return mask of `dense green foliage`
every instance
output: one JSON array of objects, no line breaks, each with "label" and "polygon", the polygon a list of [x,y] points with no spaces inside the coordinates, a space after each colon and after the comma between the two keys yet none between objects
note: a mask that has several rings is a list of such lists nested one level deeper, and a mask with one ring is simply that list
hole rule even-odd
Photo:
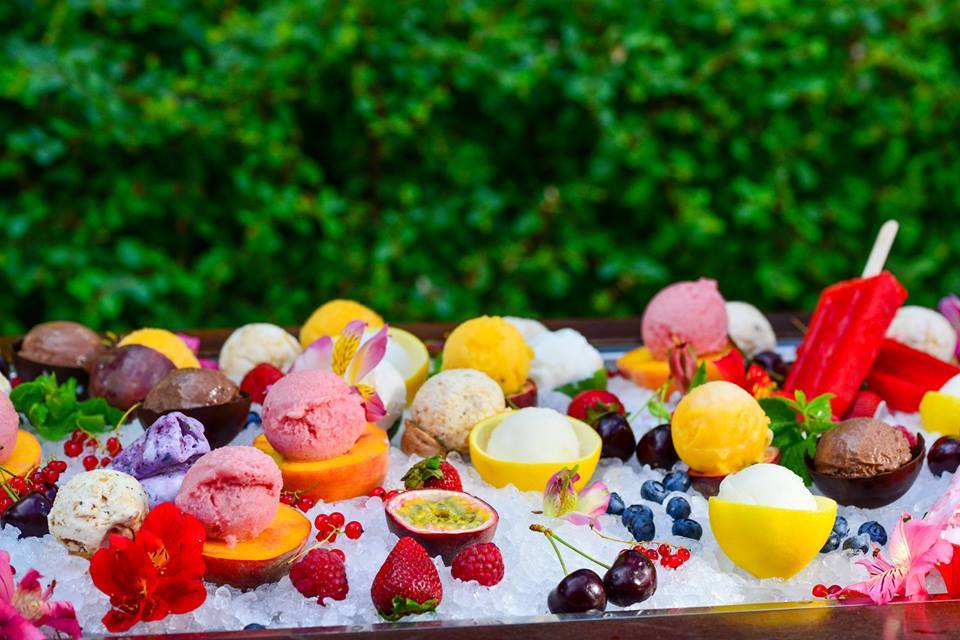
[{"label": "dense green foliage", "polygon": [[858,273],[880,221],[893,216],[905,223],[890,265],[922,304],[960,286],[960,4],[956,1],[619,0],[335,1],[311,0],[9,0],[0,4],[0,286],[0,331],[11,332],[45,318],[77,317],[100,329],[149,324],[172,327],[228,325],[258,319],[297,323],[324,299],[342,295],[365,301],[395,320],[461,318],[485,311],[556,316],[640,313],[651,294],[671,280],[706,275],[717,277],[726,296],[779,308],[811,305],[822,285]]}]

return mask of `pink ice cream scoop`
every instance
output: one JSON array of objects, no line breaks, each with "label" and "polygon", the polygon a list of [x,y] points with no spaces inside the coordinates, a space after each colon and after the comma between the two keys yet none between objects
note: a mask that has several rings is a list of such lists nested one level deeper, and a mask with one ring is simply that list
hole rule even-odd
[{"label": "pink ice cream scoop", "polygon": [[0,464],[6,462],[11,456],[17,440],[19,425],[19,416],[7,394],[0,390]]},{"label": "pink ice cream scoop", "polygon": [[353,447],[366,426],[365,412],[361,397],[341,378],[333,373],[319,370],[304,370],[288,374],[271,387],[264,401],[262,412],[262,425],[266,439],[275,450],[287,459],[311,461],[323,460],[342,455]]},{"label": "pink ice cream scoop", "polygon": [[199,458],[187,472],[175,501],[178,508],[202,521],[209,537],[225,540],[228,545],[256,537],[269,525],[276,515],[282,484],[281,472],[272,458],[254,447],[246,446],[227,446],[215,450]]},{"label": "pink ice cream scoop", "polygon": [[728,323],[724,299],[719,292],[716,280],[702,278],[696,281],[683,281],[672,284],[658,292],[649,303],[642,318],[642,335],[644,343],[656,359],[666,359],[668,350],[678,342],[687,342],[699,356],[721,351],[727,344]]}]

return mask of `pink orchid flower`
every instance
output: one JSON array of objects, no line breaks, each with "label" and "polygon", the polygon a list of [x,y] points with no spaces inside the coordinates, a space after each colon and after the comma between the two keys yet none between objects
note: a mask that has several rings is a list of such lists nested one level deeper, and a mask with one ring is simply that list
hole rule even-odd
[{"label": "pink orchid flower", "polygon": [[45,591],[38,580],[42,577],[35,569],[30,569],[15,588],[9,554],[7,551],[0,550],[0,637],[10,640],[44,640],[47,636],[41,631],[41,627],[46,627],[75,639],[81,637],[81,628],[77,621],[73,606],[67,602],[49,602],[56,584],[54,580]]},{"label": "pink orchid flower", "polygon": [[940,537],[947,519],[942,517],[934,518],[912,519],[907,513],[897,523],[889,543],[889,561],[880,554],[857,562],[868,570],[870,576],[866,581],[849,586],[845,591],[864,594],[877,604],[882,605],[901,595],[911,597],[927,595],[925,584],[926,575],[939,563],[949,562],[953,553],[953,545]]},{"label": "pink orchid flower", "polygon": [[[945,316],[955,330],[960,334],[960,297],[954,294],[951,294],[939,300],[938,309],[943,316]],[[958,340],[955,351],[956,356],[960,359],[960,340]]]},{"label": "pink orchid flower", "polygon": [[578,493],[575,488],[575,484],[580,478],[576,466],[572,469],[565,468],[553,475],[546,485],[543,502],[543,513],[549,517],[563,518],[578,526],[589,524],[598,530],[602,529],[599,517],[607,512],[610,497],[610,493],[606,485],[598,481],[593,483]]},{"label": "pink orchid flower", "polygon": [[329,336],[324,336],[311,343],[292,363],[290,372],[311,369],[330,371],[343,378],[362,398],[368,422],[376,422],[386,415],[385,406],[373,387],[361,381],[380,364],[385,356],[388,338],[388,325],[382,326],[379,331],[366,341],[362,341],[366,322],[355,320],[347,324],[341,334],[334,339]]}]

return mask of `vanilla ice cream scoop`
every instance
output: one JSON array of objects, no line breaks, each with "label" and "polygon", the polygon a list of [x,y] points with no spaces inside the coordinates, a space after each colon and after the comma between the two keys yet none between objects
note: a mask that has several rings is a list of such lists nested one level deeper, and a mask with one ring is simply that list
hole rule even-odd
[{"label": "vanilla ice cream scoop", "polygon": [[73,554],[90,557],[103,545],[109,535],[114,533],[132,537],[140,528],[148,512],[148,496],[138,481],[128,474],[108,469],[99,469],[75,475],[59,489],[48,517],[49,532]]},{"label": "vanilla ice cream scoop", "polygon": [[585,337],[574,329],[566,328],[552,332],[548,331],[539,333],[531,339],[530,344],[534,351],[534,357],[530,367],[529,376],[536,384],[540,391],[545,392],[567,384],[590,378],[604,366],[602,356],[596,348],[589,344]]},{"label": "vanilla ice cream scoop", "polygon": [[944,394],[960,398],[960,375],[957,375],[948,380],[940,389],[939,391]]},{"label": "vanilla ice cream scoop", "polygon": [[728,502],[793,510],[817,510],[817,504],[813,495],[804,485],[802,478],[790,470],[780,465],[763,463],[752,465],[737,473],[728,476],[721,482],[717,499]]},{"label": "vanilla ice cream scoop", "polygon": [[739,349],[744,353],[747,358],[751,358],[760,352],[772,351],[776,348],[777,338],[770,322],[761,311],[749,303],[737,301],[726,302],[726,310],[728,321],[728,333],[730,338]]},{"label": "vanilla ice cream scoop", "polygon": [[492,432],[487,444],[486,451],[491,457],[501,460],[527,463],[566,462],[581,458],[579,441],[572,425],[567,417],[552,409],[531,407],[519,410],[506,417]]},{"label": "vanilla ice cream scoop", "polygon": [[525,341],[529,344],[537,336],[543,333],[549,332],[546,326],[539,321],[532,319],[513,316],[504,316],[503,319],[515,327],[521,334]]},{"label": "vanilla ice cream scoop", "polygon": [[887,331],[887,337],[942,360],[951,361],[957,344],[958,335],[945,316],[934,310],[918,306],[909,305],[899,308]]},{"label": "vanilla ice cream scoop", "polygon": [[268,363],[283,371],[290,365],[300,352],[300,346],[297,339],[279,326],[268,323],[252,323],[240,327],[231,333],[222,346],[219,357],[219,367],[227,377],[239,384],[245,375],[258,364]]}]

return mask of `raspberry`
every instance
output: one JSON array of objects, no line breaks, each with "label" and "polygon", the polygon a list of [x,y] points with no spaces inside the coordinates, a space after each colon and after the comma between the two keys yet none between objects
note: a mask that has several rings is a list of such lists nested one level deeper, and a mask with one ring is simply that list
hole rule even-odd
[{"label": "raspberry", "polygon": [[344,600],[349,589],[345,567],[343,562],[337,554],[327,549],[315,548],[292,566],[290,573],[290,578],[295,588],[304,596],[309,598],[316,597],[318,604],[324,605],[324,599]]},{"label": "raspberry", "polygon": [[241,391],[250,395],[252,402],[262,404],[270,387],[283,377],[283,373],[273,365],[266,363],[259,363],[244,376],[240,386]]},{"label": "raspberry", "polygon": [[504,575],[504,567],[502,555],[498,547],[492,541],[468,546],[459,552],[454,559],[452,565],[452,573],[453,577],[463,581],[476,581],[484,586],[493,586],[500,582]]}]

